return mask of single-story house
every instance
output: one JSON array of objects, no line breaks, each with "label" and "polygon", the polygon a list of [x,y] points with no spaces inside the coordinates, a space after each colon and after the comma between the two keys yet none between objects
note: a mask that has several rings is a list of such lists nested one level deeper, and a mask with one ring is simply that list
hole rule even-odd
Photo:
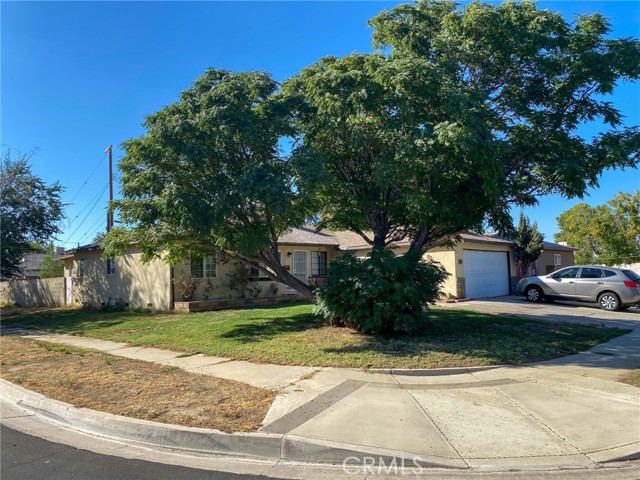
[{"label": "single-story house", "polygon": [[528,272],[528,276],[537,275],[547,275],[561,268],[574,265],[574,253],[577,249],[566,245],[558,244],[545,241],[541,255],[530,267]]},{"label": "single-story house", "polygon": [[39,278],[41,266],[44,259],[48,254],[44,253],[29,253],[24,256],[20,261],[19,270],[20,268],[20,276],[17,278],[28,279],[32,279]]},{"label": "single-story house", "polygon": [[[96,306],[114,304],[163,310],[171,309],[186,298],[180,281],[186,279],[195,283],[195,292],[186,299],[197,301],[224,301],[237,297],[237,293],[229,288],[228,281],[235,263],[216,255],[171,267],[159,259],[147,264],[142,264],[140,252],[134,245],[123,255],[105,261],[99,244],[89,244],[69,251],[64,257],[67,304]],[[477,298],[507,295],[513,292],[516,283],[515,266],[512,250],[513,242],[494,236],[465,233],[454,247],[437,247],[424,254],[441,263],[450,274],[443,286],[443,294],[450,298]],[[346,251],[352,251],[357,256],[365,256],[371,248],[359,235],[350,232],[324,231],[317,232],[312,225],[294,229],[280,238],[278,245],[282,263],[296,278],[319,287],[327,273],[327,264]],[[296,294],[295,290],[261,275],[256,271],[251,302],[284,297]],[[573,249],[549,243],[544,252],[555,262],[555,251],[561,252],[560,266],[573,265]],[[398,254],[407,251],[410,243],[401,241],[394,244]],[[547,257],[541,257],[538,268],[546,268]]]}]

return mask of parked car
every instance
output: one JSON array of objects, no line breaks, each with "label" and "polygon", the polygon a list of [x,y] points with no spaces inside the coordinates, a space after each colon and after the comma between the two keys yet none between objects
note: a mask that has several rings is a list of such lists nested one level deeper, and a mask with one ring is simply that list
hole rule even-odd
[{"label": "parked car", "polygon": [[517,284],[517,293],[524,295],[531,302],[560,299],[598,303],[601,309],[612,311],[624,310],[634,305],[640,304],[640,276],[628,269],[624,269],[591,265],[587,266],[573,266],[562,269],[545,276],[526,277]]}]

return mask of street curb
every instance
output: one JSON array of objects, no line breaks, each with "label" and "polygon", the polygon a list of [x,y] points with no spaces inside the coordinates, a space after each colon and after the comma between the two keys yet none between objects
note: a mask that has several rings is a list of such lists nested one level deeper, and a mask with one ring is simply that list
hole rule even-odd
[{"label": "street curb", "polygon": [[40,417],[73,429],[88,433],[123,441],[130,441],[169,448],[178,448],[193,451],[207,453],[265,458],[279,458],[283,435],[260,433],[238,433],[230,434],[215,430],[158,423],[111,414],[83,408],[77,408],[70,404],[45,397],[0,378],[0,399]]},{"label": "street curb", "polygon": [[[158,423],[111,414],[83,408],[77,408],[70,404],[48,398],[0,378],[0,400],[50,422],[78,431],[123,442],[132,442],[145,445],[219,455],[266,459],[342,465],[348,457],[360,459],[366,456],[375,458],[377,462],[406,459],[408,465],[419,454],[356,446],[338,442],[310,439],[289,434],[249,433],[225,433],[217,430]],[[467,468],[466,463],[461,459],[422,456],[420,463],[424,466],[446,468]]]},{"label": "street curb", "polygon": [[377,373],[408,376],[433,376],[452,375],[472,373],[508,367],[508,365],[493,365],[489,366],[463,367],[454,367],[434,369],[398,369],[394,368],[390,369],[378,368],[372,368],[365,370],[370,373]]},{"label": "street curb", "polygon": [[[487,459],[488,465],[471,465],[462,458],[433,456],[422,453],[400,451],[297,436],[293,434],[245,433],[225,433],[217,430],[158,423],[111,414],[83,408],[77,408],[70,404],[48,398],[0,378],[0,400],[43,420],[80,432],[117,441],[121,443],[157,447],[181,451],[260,460],[279,460],[312,464],[325,464],[341,465],[346,468],[362,468],[362,463],[365,459],[377,466],[405,465],[409,468],[440,468],[459,472],[480,470],[485,472],[546,470],[585,469],[584,461],[577,462],[573,459],[553,457],[542,460],[538,457],[525,457],[502,459]],[[608,463],[611,468],[613,462],[636,461],[639,443],[603,451],[589,453],[591,467]]]}]

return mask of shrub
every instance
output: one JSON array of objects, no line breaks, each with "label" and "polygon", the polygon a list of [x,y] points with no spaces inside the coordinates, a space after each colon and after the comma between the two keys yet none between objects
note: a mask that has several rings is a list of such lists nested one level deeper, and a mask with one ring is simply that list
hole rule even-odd
[{"label": "shrub", "polygon": [[228,288],[237,294],[239,298],[246,298],[251,297],[256,298],[262,291],[261,286],[255,283],[256,278],[251,273],[248,267],[242,261],[235,261],[230,271],[226,274],[228,279],[227,284]]},{"label": "shrub", "polygon": [[173,282],[177,289],[180,297],[182,301],[191,301],[195,300],[195,296],[197,289],[198,283],[195,277],[189,276],[185,276],[181,277],[173,278]]},{"label": "shrub", "polygon": [[328,275],[324,284],[317,292],[317,300],[315,311],[334,324],[344,324],[365,333],[413,332],[419,328],[428,304],[433,304],[439,295],[441,286],[448,274],[440,264],[432,261],[426,261],[407,255],[395,257],[390,250],[374,252],[364,259],[359,259],[349,252],[330,263]]}]

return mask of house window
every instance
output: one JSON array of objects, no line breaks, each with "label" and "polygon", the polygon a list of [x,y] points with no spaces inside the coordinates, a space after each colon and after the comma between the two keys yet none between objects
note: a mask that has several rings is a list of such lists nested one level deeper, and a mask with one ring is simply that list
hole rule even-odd
[{"label": "house window", "polygon": [[207,257],[201,258],[193,258],[191,262],[191,273],[192,277],[199,278],[217,278],[217,260],[215,254]]},{"label": "house window", "polygon": [[554,266],[560,266],[562,265],[561,260],[561,254],[554,254]]},{"label": "house window", "polygon": [[86,274],[86,263],[87,259],[83,257],[79,259],[78,264],[78,270],[77,268],[78,273],[78,277],[84,277]]},{"label": "house window", "polygon": [[111,258],[110,258],[106,260],[106,274],[109,275],[114,275],[115,273],[115,259]]},{"label": "house window", "polygon": [[257,268],[253,267],[249,267],[249,276],[250,276],[252,280],[257,280],[260,276],[260,272]]},{"label": "house window", "polygon": [[311,264],[312,276],[316,277],[318,276],[322,277],[326,276],[327,270],[327,252],[313,251],[311,253]]},{"label": "house window", "polygon": [[[249,267],[249,274],[252,281],[266,281],[272,279],[268,275],[258,268],[254,267]],[[260,267],[267,269],[272,272],[274,271],[270,268],[267,268],[265,264],[259,263]]]}]

